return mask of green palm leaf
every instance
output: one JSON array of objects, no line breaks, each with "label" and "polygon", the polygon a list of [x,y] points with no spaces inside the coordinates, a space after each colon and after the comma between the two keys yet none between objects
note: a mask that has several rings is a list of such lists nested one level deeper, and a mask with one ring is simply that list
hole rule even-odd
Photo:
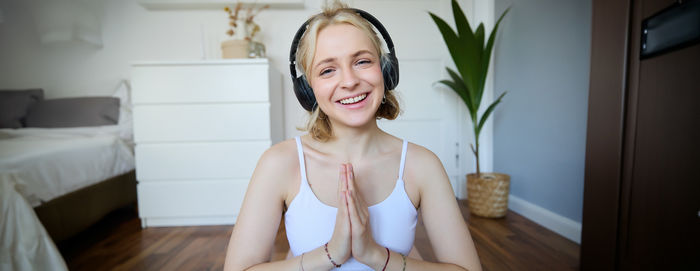
[{"label": "green palm leaf", "polygon": [[[508,12],[509,12],[510,8],[509,8],[504,11],[504,12],[500,17],[494,26],[494,28],[491,33],[487,42],[486,46],[484,50],[484,55],[487,56],[482,59],[481,64],[481,69],[485,70],[489,70],[488,69],[490,62],[490,58],[495,39],[496,34],[498,30],[500,24],[503,19]],[[485,82],[487,74],[485,71],[482,75],[481,82]]]},{"label": "green palm leaf", "polygon": [[455,91],[463,100],[467,97],[464,92],[465,91],[461,91],[462,87],[458,85],[458,83],[448,80],[444,79],[446,80],[440,80],[439,83],[441,83],[449,87]]},{"label": "green palm leaf", "polygon": [[459,36],[467,41],[473,40],[474,35],[472,32],[471,27],[465,15],[462,10],[457,1],[453,0],[451,3],[453,12],[453,16],[458,30]]},{"label": "green palm leaf", "polygon": [[476,134],[480,134],[480,132],[483,126],[490,115],[497,105],[499,104],[506,93],[505,91],[504,93],[500,95],[498,99],[491,104],[483,114],[476,130]]},{"label": "green palm leaf", "polygon": [[478,72],[474,66],[481,62],[479,62],[474,45],[475,40],[475,36],[471,29],[470,25],[458,2],[454,0],[451,2],[455,23],[459,37],[459,43],[452,46],[460,46],[466,57],[462,63],[456,63],[458,71],[459,71],[468,87],[473,89],[478,79]]},{"label": "green palm leaf", "polygon": [[[475,65],[480,67],[476,69],[480,71],[474,74],[475,78],[474,80],[477,87],[483,88],[484,83],[484,79],[482,78],[482,74],[485,74],[481,68],[482,59],[485,57],[483,52],[484,40],[484,26],[482,22],[477,28],[475,34],[475,47],[476,47],[475,51],[477,60]],[[477,92],[472,98],[476,104],[480,104],[481,100],[481,95]]]},{"label": "green palm leaf", "polygon": [[450,26],[443,20],[432,13],[429,13],[432,19],[433,19],[441,33],[451,55],[465,83],[468,87],[473,88],[474,84],[473,83],[478,77],[473,75],[478,68],[476,59],[473,55],[472,51],[464,49],[464,44],[462,37],[458,36]]},{"label": "green palm leaf", "polygon": [[471,115],[478,106],[474,104],[471,98],[471,92],[457,73],[448,67],[447,68],[448,74],[452,77],[453,81],[457,87],[455,90],[465,103]]},{"label": "green palm leaf", "polygon": [[486,44],[484,44],[486,34],[484,26],[481,22],[473,32],[464,13],[456,0],[451,0],[452,9],[456,27],[456,31],[451,28],[445,21],[434,14],[428,12],[438,28],[443,38],[458,71],[447,68],[448,73],[452,80],[444,80],[438,81],[449,87],[459,95],[467,107],[474,127],[476,148],[472,148],[477,160],[477,174],[479,174],[479,135],[484,125],[506,93],[501,94],[484,112],[479,119],[478,112],[482,98],[492,51],[497,31],[502,20],[509,11],[509,8],[500,16],[488,38]]}]

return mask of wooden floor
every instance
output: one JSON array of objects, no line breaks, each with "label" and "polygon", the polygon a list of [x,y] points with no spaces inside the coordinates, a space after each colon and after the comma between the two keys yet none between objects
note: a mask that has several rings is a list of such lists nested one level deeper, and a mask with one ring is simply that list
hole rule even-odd
[{"label": "wooden floor", "polygon": [[[226,248],[232,230],[232,226],[213,226],[154,228],[141,229],[139,220],[133,208],[126,208],[113,213],[88,230],[73,238],[58,245],[71,270],[219,270],[223,267]],[[459,201],[460,208],[464,217],[468,222],[484,270],[578,270],[579,246],[575,243],[556,234],[515,213],[509,211],[504,219],[487,219],[470,215],[465,201]],[[418,222],[415,245],[425,260],[435,261],[435,257],[431,249],[423,224]],[[285,257],[288,248],[284,230],[279,231],[273,258],[279,259]]]}]

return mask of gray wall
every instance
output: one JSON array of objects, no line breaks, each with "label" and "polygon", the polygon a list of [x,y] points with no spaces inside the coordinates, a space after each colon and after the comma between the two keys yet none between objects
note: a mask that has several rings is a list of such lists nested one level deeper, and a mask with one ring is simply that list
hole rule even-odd
[{"label": "gray wall", "polygon": [[495,97],[506,91],[508,92],[494,114],[494,171],[511,174],[511,194],[555,213],[579,222],[582,217],[585,146],[590,59],[591,0],[497,0],[495,8],[499,15],[510,5],[511,10],[502,23],[496,46],[494,63]]}]

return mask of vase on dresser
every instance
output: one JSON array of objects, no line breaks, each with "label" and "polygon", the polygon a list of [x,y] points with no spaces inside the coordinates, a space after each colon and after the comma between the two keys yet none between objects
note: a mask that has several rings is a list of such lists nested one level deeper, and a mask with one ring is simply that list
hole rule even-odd
[{"label": "vase on dresser", "polygon": [[231,39],[222,42],[221,46],[222,50],[222,58],[226,59],[245,58],[249,57],[250,46],[250,42],[246,40],[240,39]]},{"label": "vase on dresser", "polygon": [[209,225],[235,223],[248,183],[260,155],[273,144],[280,141],[282,136],[281,75],[272,69],[267,59],[233,59],[227,60],[168,62],[139,62],[132,65],[133,104],[138,206],[143,227],[158,226]]}]

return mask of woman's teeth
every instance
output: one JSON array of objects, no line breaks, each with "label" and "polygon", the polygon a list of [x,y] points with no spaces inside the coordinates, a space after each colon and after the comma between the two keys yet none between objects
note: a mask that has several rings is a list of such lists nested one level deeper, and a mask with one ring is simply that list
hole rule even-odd
[{"label": "woman's teeth", "polygon": [[351,104],[356,103],[363,100],[367,97],[367,94],[361,94],[361,95],[353,97],[340,100],[340,103],[343,104]]}]

